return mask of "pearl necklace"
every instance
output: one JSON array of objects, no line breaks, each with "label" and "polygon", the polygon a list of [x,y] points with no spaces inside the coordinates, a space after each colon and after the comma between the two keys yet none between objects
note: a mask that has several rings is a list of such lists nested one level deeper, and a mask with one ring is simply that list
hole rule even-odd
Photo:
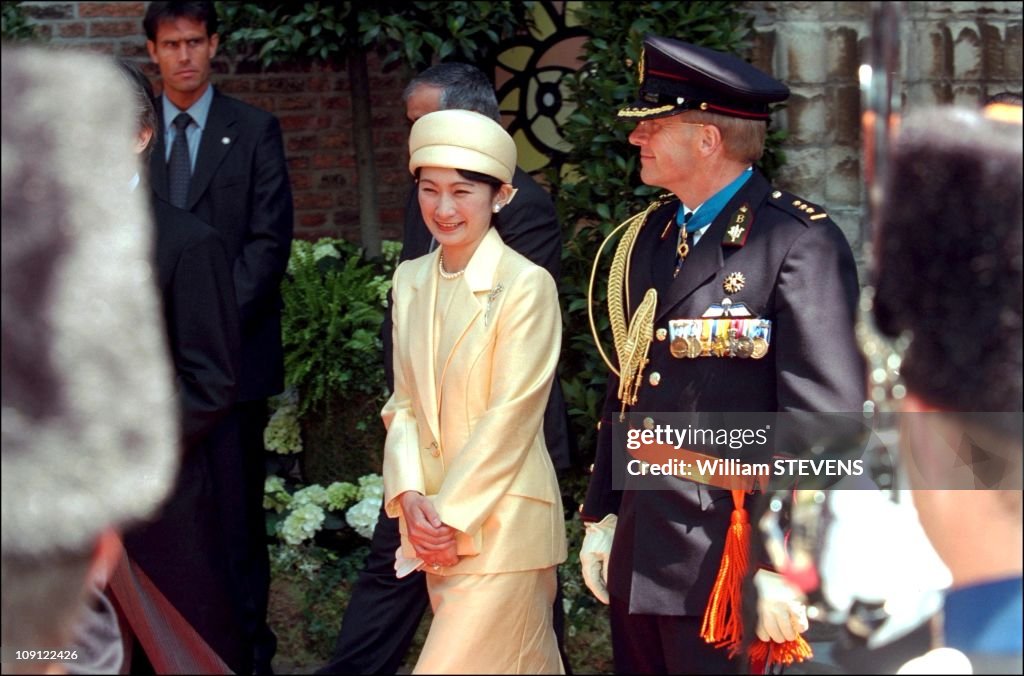
[{"label": "pearl necklace", "polygon": [[465,273],[465,268],[456,272],[447,272],[444,266],[443,251],[439,253],[439,273],[442,278],[448,280],[456,279],[460,277]]}]

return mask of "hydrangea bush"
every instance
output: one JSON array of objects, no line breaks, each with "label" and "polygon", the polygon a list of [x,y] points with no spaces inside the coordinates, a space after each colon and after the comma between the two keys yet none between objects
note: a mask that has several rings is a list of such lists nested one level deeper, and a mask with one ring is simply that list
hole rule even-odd
[{"label": "hydrangea bush", "polygon": [[372,474],[358,478],[358,485],[348,482],[335,482],[325,487],[319,484],[297,485],[290,491],[285,478],[274,475],[268,476],[265,483],[264,508],[277,516],[270,520],[272,532],[286,545],[299,546],[311,541],[318,532],[325,528],[337,530],[348,526],[361,536],[370,539],[376,525],[383,498],[383,483],[380,475]]}]

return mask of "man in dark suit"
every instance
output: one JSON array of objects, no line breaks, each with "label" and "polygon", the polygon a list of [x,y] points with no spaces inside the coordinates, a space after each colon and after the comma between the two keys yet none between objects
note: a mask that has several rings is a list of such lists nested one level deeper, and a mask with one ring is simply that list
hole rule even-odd
[{"label": "man in dark suit", "polygon": [[[322,668],[319,673],[394,673],[401,666],[429,600],[423,573],[417,572],[400,579],[395,578],[395,552],[400,543],[397,521],[387,517],[382,510],[373,535],[368,561],[352,592],[331,662]],[[495,226],[505,243],[534,262],[546,268],[555,280],[559,279],[562,242],[561,231],[550,195],[519,167],[512,179],[517,195],[495,218]],[[472,65],[445,62],[427,69],[411,81],[403,94],[410,123],[433,111],[450,109],[471,110],[501,121],[495,91],[484,73]],[[556,470],[568,468],[570,460],[568,420],[559,380],[555,377],[544,420],[545,440]],[[436,246],[422,217],[414,184],[407,199],[401,257],[402,261],[425,255]],[[391,315],[388,311],[382,332],[385,366],[389,387],[393,386]],[[561,650],[564,614],[560,587],[554,606],[555,628]],[[568,670],[568,661],[562,649],[563,662]]]},{"label": "man in dark suit", "polygon": [[[168,651],[193,653],[211,650],[235,673],[251,672],[251,657],[243,647],[241,618],[230,600],[227,558],[219,515],[225,509],[239,509],[238,505],[224,503],[217,486],[235,478],[216,476],[217,468],[240,465],[241,450],[236,426],[225,421],[236,401],[238,372],[239,322],[229,260],[220,234],[191,214],[159,199],[152,199],[156,233],[156,271],[180,404],[182,464],[170,497],[154,517],[125,533],[124,540],[131,571],[135,576],[139,570],[157,587],[153,592],[144,585],[114,586],[114,592],[135,588],[151,592],[141,604],[134,598],[116,597],[124,615],[127,604],[156,608],[161,614],[171,614],[164,605],[168,603],[207,645],[196,645],[190,632],[147,632],[151,624],[139,622],[131,627],[152,666],[159,670]],[[140,167],[149,160],[157,125],[150,82],[137,68],[122,61],[118,63],[134,95],[129,100],[137,114]],[[145,669],[141,654],[132,655],[136,669]],[[146,181],[141,181],[144,194],[154,197]],[[140,615],[126,612],[129,622]]]},{"label": "man in dark suit", "polygon": [[[279,285],[286,269],[293,229],[292,199],[279,123],[274,116],[216,91],[209,83],[210,63],[219,43],[213,2],[151,2],[144,20],[149,54],[160,69],[164,91],[157,104],[159,126],[150,166],[152,186],[157,196],[183,208],[210,225],[223,237],[231,264],[241,326],[241,341],[238,401],[232,414],[241,430],[244,466],[232,468],[242,484],[218,486],[223,493],[240,492],[246,509],[224,523],[236,603],[244,608],[247,637],[253,644],[256,671],[269,671],[276,641],[265,621],[270,579],[262,500],[265,477],[263,433],[267,418],[266,398],[283,390],[283,354],[281,342]],[[219,476],[233,475],[226,466]]]},{"label": "man in dark suit", "polygon": [[[582,514],[588,528],[581,554],[586,583],[609,608],[617,673],[723,673],[746,669],[702,639],[702,623],[719,569],[731,520],[746,516],[735,508],[730,490],[670,476],[642,488],[613,473],[613,457],[626,451],[613,445],[613,426],[622,413],[643,412],[643,427],[654,428],[658,412],[692,412],[861,411],[865,381],[853,329],[858,287],[855,263],[847,241],[822,208],[773,187],[753,165],[762,154],[770,103],[787,98],[788,88],[738,58],[665,38],[645,38],[638,100],[620,111],[619,116],[638,121],[629,141],[639,147],[642,181],[671,191],[632,220],[619,245],[608,292],[610,309],[618,302],[622,315],[611,318],[619,361],[611,378],[600,425],[595,466]],[[783,645],[808,627],[798,593],[770,569],[754,574],[759,594],[757,638]],[[734,335],[712,337],[724,314]],[[635,351],[626,347],[628,335],[640,337]]]}]

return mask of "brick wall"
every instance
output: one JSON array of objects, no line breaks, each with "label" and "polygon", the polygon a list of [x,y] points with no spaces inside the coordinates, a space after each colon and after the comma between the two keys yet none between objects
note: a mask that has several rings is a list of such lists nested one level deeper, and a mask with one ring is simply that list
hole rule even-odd
[{"label": "brick wall", "polygon": [[[219,54],[214,60],[213,83],[224,92],[274,113],[281,122],[295,201],[296,235],[312,239],[329,235],[359,241],[357,181],[346,68],[335,64],[283,65],[264,70],[251,63],[236,63]],[[23,2],[25,12],[37,22],[51,42],[61,47],[84,48],[125,58],[138,64],[152,78],[156,91],[160,91],[158,69],[149,61],[142,24],[146,2]],[[379,204],[384,238],[400,239],[403,210],[408,188],[406,139],[409,132],[400,95],[409,76],[401,66],[382,70],[377,55],[370,55],[368,65],[372,95],[373,133],[376,152]]]},{"label": "brick wall", "polygon": [[[776,123],[790,134],[784,146],[788,162],[779,180],[782,186],[827,207],[859,251],[863,195],[860,160],[860,95],[857,74],[867,44],[870,4],[866,2],[815,2],[745,2],[743,6],[756,17],[755,63],[787,82],[794,94]],[[295,194],[297,235],[309,238],[330,234],[358,240],[358,203],[347,74],[334,64],[276,68],[265,70],[216,58],[214,82],[226,92],[275,113],[281,119]],[[997,91],[1022,89],[1021,2],[905,2],[901,27],[901,58],[906,106],[948,101],[971,106]],[[145,2],[24,2],[23,6],[56,44],[89,48],[135,60],[156,80],[156,69],[148,62],[141,25]],[[369,66],[383,236],[398,238],[408,180],[405,172],[407,127],[399,95],[409,75],[400,66],[383,72],[375,56],[371,56]]]}]

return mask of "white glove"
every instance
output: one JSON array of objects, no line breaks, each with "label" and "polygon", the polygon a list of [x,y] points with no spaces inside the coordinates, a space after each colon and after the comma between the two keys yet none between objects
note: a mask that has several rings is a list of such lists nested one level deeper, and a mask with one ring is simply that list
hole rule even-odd
[{"label": "white glove", "polygon": [[424,568],[424,563],[422,559],[418,558],[408,558],[402,555],[402,547],[400,546],[396,549],[395,556],[395,562],[394,566],[396,573],[396,578],[401,579],[420,569]]},{"label": "white glove", "polygon": [[780,574],[762,569],[755,572],[754,581],[758,594],[757,608],[758,612],[758,623],[756,633],[761,641],[772,641],[780,643],[794,640],[809,628],[805,605],[800,591]]},{"label": "white glove", "polygon": [[587,523],[585,527],[585,535],[580,552],[583,578],[587,586],[597,599],[605,604],[609,604],[609,594],[607,588],[608,567],[617,519],[616,514],[609,514],[597,523]]}]

